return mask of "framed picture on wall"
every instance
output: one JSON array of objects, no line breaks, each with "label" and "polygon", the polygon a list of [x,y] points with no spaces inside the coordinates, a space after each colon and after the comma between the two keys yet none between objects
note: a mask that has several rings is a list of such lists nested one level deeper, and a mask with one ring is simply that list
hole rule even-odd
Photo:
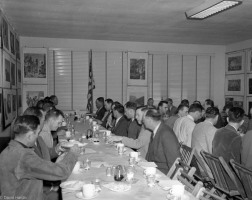
[{"label": "framed picture on wall", "polygon": [[245,52],[234,52],[236,53],[227,54],[226,57],[226,74],[237,74],[242,73],[244,72],[245,58]]},{"label": "framed picture on wall", "polygon": [[235,107],[239,107],[245,109],[244,98],[243,96],[225,96],[225,105],[231,104],[232,105]]},{"label": "framed picture on wall", "polygon": [[9,54],[4,51],[3,52],[3,87],[8,88],[10,88],[11,84],[11,63]]},{"label": "framed picture on wall", "polygon": [[3,112],[2,107],[3,96],[2,92],[2,88],[0,88],[0,127],[2,127],[2,116]]},{"label": "framed picture on wall", "polygon": [[3,104],[4,109],[3,113],[4,113],[3,119],[4,117],[4,127],[6,127],[11,123],[13,118],[12,111],[12,90],[8,89],[3,89]]},{"label": "framed picture on wall", "polygon": [[17,34],[15,40],[16,55],[17,60],[20,61],[20,46],[19,37]]},{"label": "framed picture on wall", "polygon": [[147,86],[147,73],[148,67],[147,69],[148,57],[148,53],[135,53],[129,52],[128,55],[128,85],[134,85],[139,86],[139,85],[143,86]]},{"label": "framed picture on wall", "polygon": [[45,48],[24,48],[23,51],[23,58],[22,69],[23,79],[23,83],[28,84],[47,84],[47,49]]},{"label": "framed picture on wall", "polygon": [[244,75],[242,74],[240,75],[232,75],[226,76],[225,85],[225,95],[244,95]]},{"label": "framed picture on wall", "polygon": [[11,86],[12,88],[16,88],[16,63],[14,59],[11,59]]},{"label": "framed picture on wall", "polygon": [[3,47],[8,53],[9,51],[9,29],[8,24],[5,18],[3,16],[2,21],[2,33]]},{"label": "framed picture on wall", "polygon": [[16,62],[17,64],[16,65],[17,75],[16,80],[17,84],[17,88],[21,88],[21,63],[20,62]]},{"label": "framed picture on wall", "polygon": [[47,96],[47,85],[23,85],[23,100],[22,98],[23,105],[22,107],[24,111],[25,111],[27,107],[36,106],[37,102],[41,99],[42,99]]},{"label": "framed picture on wall", "polygon": [[138,106],[146,105],[147,103],[147,89],[148,89],[147,87],[143,87],[131,86],[132,87],[127,87],[127,101],[129,101],[137,103]]},{"label": "framed picture on wall", "polygon": [[252,96],[252,74],[248,74],[247,79],[247,94],[248,96]]},{"label": "framed picture on wall", "polygon": [[249,50],[248,53],[248,66],[247,71],[248,73],[252,73],[252,50]]},{"label": "framed picture on wall", "polygon": [[18,116],[22,115],[23,112],[22,107],[22,94],[21,89],[18,89],[17,92],[17,102]]},{"label": "framed picture on wall", "polygon": [[16,54],[15,43],[15,35],[14,31],[10,26],[9,31],[10,35],[9,33],[10,41],[10,52],[13,58],[16,58]]},{"label": "framed picture on wall", "polygon": [[17,114],[17,90],[12,90],[12,111],[13,119],[16,118]]}]

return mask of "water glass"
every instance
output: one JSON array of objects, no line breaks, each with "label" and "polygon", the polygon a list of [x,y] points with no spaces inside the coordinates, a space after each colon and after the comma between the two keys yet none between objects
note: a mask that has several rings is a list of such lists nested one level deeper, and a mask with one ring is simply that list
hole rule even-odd
[{"label": "water glass", "polygon": [[147,181],[147,185],[150,187],[154,187],[155,185],[155,175],[154,175],[150,174],[152,175],[147,175],[146,179]]}]

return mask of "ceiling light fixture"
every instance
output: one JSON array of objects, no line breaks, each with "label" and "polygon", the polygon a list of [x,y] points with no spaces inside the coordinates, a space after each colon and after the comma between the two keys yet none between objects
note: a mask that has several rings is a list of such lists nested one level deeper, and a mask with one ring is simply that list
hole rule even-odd
[{"label": "ceiling light fixture", "polygon": [[224,11],[228,9],[232,8],[241,4],[242,2],[242,0],[206,0],[204,3],[199,6],[192,9],[186,12],[185,14],[188,19],[197,19],[201,20],[209,17]]}]

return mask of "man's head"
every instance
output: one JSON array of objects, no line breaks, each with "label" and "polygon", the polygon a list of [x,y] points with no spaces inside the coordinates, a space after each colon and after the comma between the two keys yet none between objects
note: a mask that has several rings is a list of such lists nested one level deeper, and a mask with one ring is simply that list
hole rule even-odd
[{"label": "man's head", "polygon": [[29,147],[33,147],[41,130],[39,124],[40,126],[40,122],[37,116],[25,115],[23,116],[19,116],[16,120],[13,127],[13,132],[15,136],[15,140],[17,140]]},{"label": "man's head", "polygon": [[110,111],[112,108],[113,100],[111,99],[106,99],[105,102],[104,106],[107,111]]},{"label": "man's head", "polygon": [[136,112],[136,119],[139,125],[140,123],[140,126],[143,122],[143,118],[144,114],[148,109],[147,110],[146,106],[139,106],[141,107],[137,107]]},{"label": "man's head", "polygon": [[133,102],[130,102],[130,101],[126,103],[124,107],[125,109],[125,115],[128,119],[132,119],[135,118],[135,111],[136,113],[137,104]]},{"label": "man's head", "polygon": [[103,107],[104,105],[104,98],[103,97],[99,97],[98,99],[97,97],[95,104],[96,102],[96,106],[98,110],[99,109]]},{"label": "man's head", "polygon": [[50,110],[56,109],[55,108],[55,107],[53,103],[54,102],[48,101],[46,103],[45,101],[42,108],[45,113],[46,113]]},{"label": "man's head", "polygon": [[123,116],[125,111],[123,106],[120,104],[119,105],[115,105],[113,109],[113,116],[117,119],[122,116]]},{"label": "man's head", "polygon": [[206,99],[204,105],[204,109],[207,110],[207,108],[212,107],[214,107],[214,102],[210,99]]},{"label": "man's head", "polygon": [[146,111],[143,117],[143,122],[146,128],[152,130],[152,131],[156,128],[157,124],[161,122],[161,115],[159,111],[155,109],[150,109]]},{"label": "man's head", "polygon": [[160,101],[158,105],[158,109],[161,115],[165,115],[168,109],[168,102],[166,101]]},{"label": "man's head", "polygon": [[169,107],[173,106],[173,100],[171,98],[167,98],[166,100],[168,104],[168,108],[171,108]]},{"label": "man's head", "polygon": [[37,107],[41,109],[43,109],[43,107],[44,103],[45,103],[43,99],[42,99],[38,101],[36,107]]},{"label": "man's head", "polygon": [[180,104],[177,109],[177,115],[178,113],[179,117],[183,117],[187,115],[188,113],[189,106],[181,104]]},{"label": "man's head", "polygon": [[113,110],[115,106],[121,105],[121,103],[117,101],[116,101],[114,102],[113,102],[112,106],[112,110]]},{"label": "man's head", "polygon": [[228,115],[230,109],[234,107],[233,106],[232,104],[228,104],[223,107],[223,111]]},{"label": "man's head", "polygon": [[58,99],[56,95],[51,95],[50,97],[50,101],[53,102],[54,106],[57,106],[58,104]]},{"label": "man's head", "polygon": [[149,98],[147,102],[147,106],[153,107],[154,102],[153,98]]},{"label": "man's head", "polygon": [[194,122],[195,121],[199,120],[202,116],[202,112],[203,108],[200,104],[192,104],[189,108],[188,112],[190,116],[191,116],[194,118]]},{"label": "man's head", "polygon": [[45,125],[47,125],[51,131],[55,131],[61,126],[63,119],[63,115],[62,111],[55,109],[56,110],[51,110],[46,113],[45,118]]},{"label": "man's head", "polygon": [[183,99],[180,104],[185,105],[187,105],[189,108],[189,100],[185,99]]},{"label": "man's head", "polygon": [[232,107],[231,109],[230,107],[230,111],[229,109],[227,120],[229,124],[232,123],[232,124],[236,124],[238,128],[242,125],[244,121],[243,118],[245,113],[243,109],[239,107]]},{"label": "man's head", "polygon": [[213,124],[214,125],[217,123],[219,115],[219,109],[216,107],[208,107],[205,112],[205,114],[206,120],[210,120]]},{"label": "man's head", "polygon": [[30,115],[38,117],[40,121],[40,128],[42,129],[44,125],[45,117],[45,115],[43,111],[37,107],[29,107],[24,111],[23,115]]}]

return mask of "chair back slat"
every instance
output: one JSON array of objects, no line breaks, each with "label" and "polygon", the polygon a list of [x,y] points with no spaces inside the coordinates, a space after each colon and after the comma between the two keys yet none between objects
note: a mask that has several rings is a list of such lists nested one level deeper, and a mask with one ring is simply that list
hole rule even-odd
[{"label": "chair back slat", "polygon": [[236,172],[241,181],[245,191],[246,195],[248,199],[252,199],[252,170],[247,169],[246,167],[236,162],[232,159],[230,162],[232,166]]},{"label": "chair back slat", "polygon": [[181,158],[182,161],[186,164],[190,166],[195,150],[195,148],[192,148],[187,146],[183,144],[182,144],[180,148]]}]

